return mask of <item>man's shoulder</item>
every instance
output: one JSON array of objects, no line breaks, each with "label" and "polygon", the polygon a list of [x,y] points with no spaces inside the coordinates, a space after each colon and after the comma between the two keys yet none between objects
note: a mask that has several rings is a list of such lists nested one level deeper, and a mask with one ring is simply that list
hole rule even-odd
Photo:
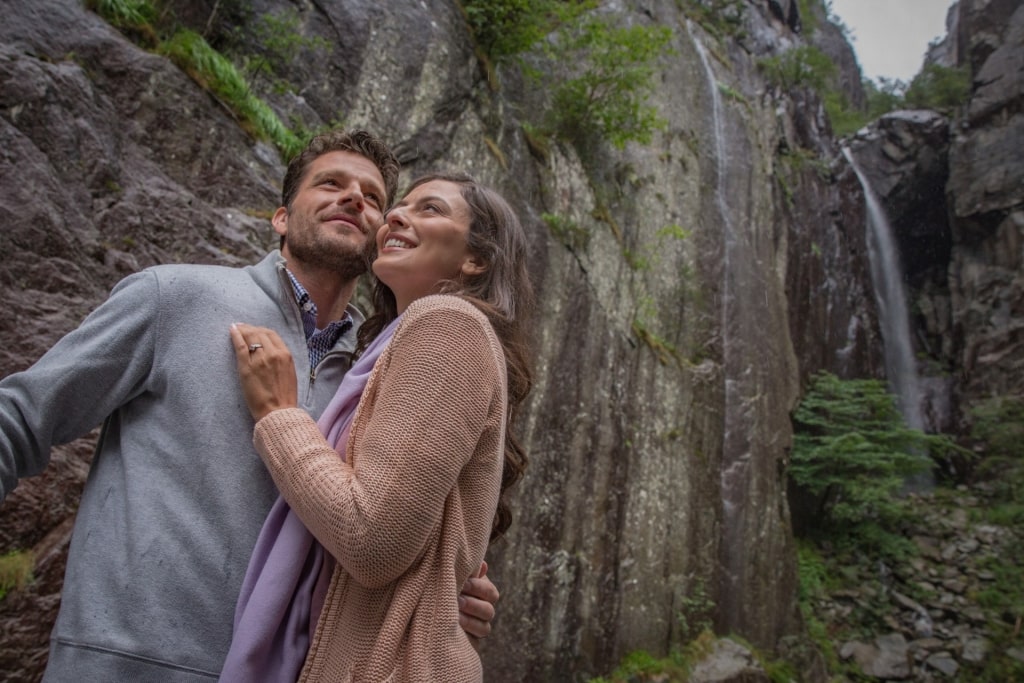
[{"label": "man's shoulder", "polygon": [[148,267],[141,273],[150,275],[163,287],[189,288],[194,287],[224,286],[233,284],[251,285],[254,280],[265,285],[270,285],[276,282],[276,262],[272,254],[255,264],[242,266],[234,265],[180,263],[176,264],[161,264]]}]

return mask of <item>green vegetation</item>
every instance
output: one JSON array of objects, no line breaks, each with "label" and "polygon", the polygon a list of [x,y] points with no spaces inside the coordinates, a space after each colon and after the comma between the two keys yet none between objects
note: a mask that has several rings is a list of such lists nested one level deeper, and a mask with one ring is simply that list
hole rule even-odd
[{"label": "green vegetation", "polygon": [[236,28],[231,41],[237,46],[244,45],[247,52],[236,50],[233,56],[252,85],[267,83],[276,93],[294,92],[294,86],[279,76],[280,67],[293,63],[305,51],[327,51],[331,44],[321,37],[309,38],[300,33],[300,18],[297,10],[293,8],[276,13],[260,15],[252,20],[250,37],[246,39]]},{"label": "green vegetation", "polygon": [[689,680],[689,675],[693,665],[710,652],[716,638],[710,631],[705,631],[683,649],[674,648],[667,657],[657,658],[646,652],[636,651],[626,656],[615,670],[606,677],[591,679],[589,683],[632,683],[636,681],[663,681],[667,683],[683,683]]},{"label": "green vegetation", "polygon": [[673,344],[649,329],[648,324],[643,318],[637,317],[632,321],[631,328],[638,339],[652,350],[662,365],[678,364],[682,362],[678,350]]},{"label": "green vegetation", "polygon": [[680,639],[685,642],[699,638],[702,633],[710,632],[713,626],[713,616],[716,605],[714,600],[708,595],[703,581],[698,580],[684,596],[681,601],[681,609],[677,617],[679,627]]},{"label": "green vegetation", "polygon": [[818,29],[818,16],[814,10],[814,6],[822,4],[821,0],[798,0],[797,4],[799,16],[802,24],[802,29],[808,36]]},{"label": "green vegetation", "polygon": [[541,217],[553,235],[565,246],[571,250],[584,249],[589,242],[590,234],[585,228],[569,218],[551,213],[543,213]]},{"label": "green vegetation", "polygon": [[303,48],[318,49],[326,46],[326,42],[303,37],[298,31],[298,14],[285,12],[280,14],[263,16],[254,23],[254,40],[257,45],[255,56],[239,55],[240,67],[215,49],[199,34],[179,27],[173,13],[157,11],[156,5],[148,0],[87,0],[88,7],[141,45],[168,57],[229,109],[244,129],[255,138],[270,141],[288,158],[298,151],[310,133],[306,131],[300,136],[285,126],[269,106],[253,91],[252,83],[261,79],[269,80],[277,90],[287,89],[287,83],[275,77],[275,66],[293,59]]},{"label": "green vegetation", "polygon": [[882,77],[876,82],[866,78],[862,82],[867,101],[867,117],[872,120],[890,111],[900,109],[904,104],[903,94],[906,88],[906,84],[899,80]]},{"label": "green vegetation", "polygon": [[[949,114],[968,100],[970,93],[970,78],[966,69],[942,67],[936,64],[927,64],[909,85],[894,79],[880,78],[877,83],[868,79],[862,81],[867,101],[866,110],[853,107],[836,82],[837,70],[831,59],[817,48],[809,45],[803,45],[789,50],[779,55],[758,60],[758,65],[769,82],[783,89],[808,88],[815,90],[822,99],[834,132],[838,136],[851,134],[872,120],[890,111],[903,108],[926,108]],[[813,31],[816,20],[810,5],[820,0],[800,0],[800,14],[805,20],[807,32]],[[830,3],[824,2],[824,9],[831,22],[848,34],[848,29],[831,12]]]},{"label": "green vegetation", "polygon": [[461,0],[469,28],[479,48],[493,60],[500,60],[519,55],[531,49],[543,38],[559,26],[572,23],[580,16],[596,6],[596,0],[584,0],[580,2],[567,2],[563,0]]},{"label": "green vegetation", "polygon": [[827,55],[814,46],[804,45],[789,50],[779,55],[759,60],[758,65],[768,80],[786,90],[798,88],[812,88],[820,92],[825,90],[831,83],[837,72],[836,66]]},{"label": "green vegetation", "polygon": [[783,89],[808,88],[815,90],[821,96],[834,131],[838,136],[854,132],[870,120],[866,113],[853,109],[836,84],[837,68],[828,56],[815,46],[803,45],[789,50],[779,55],[759,60],[758,65],[769,82]]},{"label": "green vegetation", "polygon": [[583,143],[594,136],[601,137],[620,149],[631,141],[647,144],[651,141],[654,131],[664,128],[665,122],[658,116],[655,108],[645,103],[654,89],[654,66],[657,58],[665,53],[672,34],[667,27],[649,26],[616,27],[605,19],[594,15],[575,27],[563,26],[552,40],[544,43],[543,50],[550,64],[560,65],[554,74],[530,68],[527,73],[531,81],[552,91],[552,105],[541,127],[547,133],[572,143]]},{"label": "green vegetation", "polygon": [[110,24],[120,29],[139,30],[151,30],[151,26],[157,16],[157,12],[149,0],[89,0],[86,4],[87,8],[104,18]]},{"label": "green vegetation", "polygon": [[245,79],[232,62],[211,47],[200,35],[188,30],[180,30],[161,45],[161,51],[193,78],[200,86],[209,91],[221,100],[238,116],[240,125],[256,138],[270,140],[289,158],[301,149],[303,142],[285,126],[265,102],[254,94]]},{"label": "green vegetation", "polygon": [[0,600],[11,590],[23,588],[32,578],[32,573],[35,563],[35,557],[31,551],[10,551],[0,557]]},{"label": "green vegetation", "polygon": [[812,530],[867,551],[898,556],[908,550],[906,540],[894,533],[906,511],[905,503],[897,495],[908,477],[928,470],[933,466],[929,456],[943,458],[961,451],[947,436],[927,434],[905,427],[894,399],[882,381],[869,379],[841,380],[827,372],[813,377],[807,393],[793,414],[794,434],[789,476],[798,487],[816,501],[817,508],[811,516]]},{"label": "green vegetation", "polygon": [[[468,24],[483,60],[519,59],[527,79],[541,91],[551,93],[551,104],[545,117],[529,130],[531,137],[551,137],[579,144],[596,136],[620,148],[631,141],[647,144],[655,132],[666,124],[646,102],[654,87],[653,79],[655,60],[667,52],[672,31],[662,26],[641,26],[623,27],[592,11],[598,4],[592,0],[574,2],[562,0],[463,0],[462,4]],[[545,61],[543,68],[526,64],[525,55],[532,50]]]},{"label": "green vegetation", "polygon": [[[695,667],[713,651],[719,638],[709,629],[705,629],[683,647],[673,647],[667,656],[659,658],[643,651],[636,651],[627,655],[615,670],[606,676],[590,679],[589,683],[686,683],[691,680],[691,674]],[[730,636],[729,639],[750,650],[764,669],[772,683],[791,683],[799,678],[790,664],[767,658],[749,643],[738,637]]]},{"label": "green vegetation", "polygon": [[1024,398],[1011,396],[997,396],[974,407],[970,412],[973,423],[971,433],[972,439],[983,449],[984,457],[978,465],[975,474],[979,479],[989,482],[993,495],[992,504],[986,509],[986,520],[991,523],[1010,525],[1024,525],[1024,451],[1020,448],[1024,440]]},{"label": "green vegetation", "polygon": [[839,658],[826,626],[815,614],[815,601],[826,596],[832,581],[828,565],[813,544],[801,540],[798,544],[798,604],[806,625],[809,636],[823,656],[830,671],[836,671],[839,666]]},{"label": "green vegetation", "polygon": [[[1002,652],[1011,647],[1021,647],[1021,625],[1024,620],[1024,544],[1016,543],[1009,546],[1002,557],[990,559],[982,565],[995,579],[976,596],[977,602],[991,614],[999,616],[988,621],[994,652]],[[1014,660],[1007,656],[987,657],[979,671],[966,671],[961,680],[970,683],[987,683],[991,681],[1024,681],[1024,662]],[[1016,525],[1018,532],[1024,531],[1024,522],[1017,520]]]},{"label": "green vegetation", "polygon": [[747,4],[742,0],[686,0],[681,8],[687,16],[700,25],[711,34],[717,37],[728,36],[740,37],[742,33],[743,19]]},{"label": "green vegetation", "polygon": [[[656,231],[654,244],[645,245],[635,250],[624,248],[624,255],[627,263],[634,271],[646,271],[658,264],[661,256],[668,247],[668,243],[674,241],[681,242],[690,237],[693,232],[677,224],[669,224]],[[684,267],[680,273],[681,278],[688,281],[692,275],[689,268]]]},{"label": "green vegetation", "polygon": [[934,64],[928,64],[912,81],[905,94],[906,105],[916,108],[926,108],[949,113],[966,102],[970,95],[970,78],[966,68],[949,68]]}]

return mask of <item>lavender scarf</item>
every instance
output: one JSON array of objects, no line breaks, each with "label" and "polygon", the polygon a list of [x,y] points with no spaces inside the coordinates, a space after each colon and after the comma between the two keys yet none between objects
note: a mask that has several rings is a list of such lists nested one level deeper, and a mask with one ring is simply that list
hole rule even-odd
[{"label": "lavender scarf", "polygon": [[[280,495],[268,515],[252,554],[236,607],[233,638],[220,678],[224,683],[255,682],[281,683],[298,679],[309,648],[310,640],[317,623],[335,563]],[[375,362],[389,342],[398,323],[397,318],[382,331],[347,372],[338,390],[318,421],[319,430],[344,460],[349,427]]]}]

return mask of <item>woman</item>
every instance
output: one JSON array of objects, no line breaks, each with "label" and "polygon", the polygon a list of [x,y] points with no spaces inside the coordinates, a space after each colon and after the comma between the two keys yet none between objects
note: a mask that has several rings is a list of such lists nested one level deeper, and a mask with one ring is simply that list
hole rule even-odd
[{"label": "woman", "polygon": [[[527,461],[508,424],[531,386],[523,339],[523,313],[531,302],[524,233],[512,209],[495,193],[463,175],[437,175],[419,179],[387,216],[376,236],[374,314],[359,331],[361,355],[318,424],[296,406],[295,372],[286,347],[271,330],[240,325],[231,330],[246,399],[257,422],[254,441],[289,507],[327,552],[322,568],[297,579],[307,588],[290,599],[301,623],[316,624],[298,679],[302,681],[481,681],[480,659],[459,624],[455,598],[466,579],[480,566],[487,544],[508,528],[511,516],[500,494],[520,477]],[[241,658],[229,654],[223,678],[251,676],[255,667],[245,668],[245,648],[263,658],[258,667],[265,680],[294,680],[294,648],[269,664],[276,673],[265,674],[266,644],[256,639],[240,645]],[[290,596],[294,586],[266,585],[239,599],[260,601],[260,592]]]}]

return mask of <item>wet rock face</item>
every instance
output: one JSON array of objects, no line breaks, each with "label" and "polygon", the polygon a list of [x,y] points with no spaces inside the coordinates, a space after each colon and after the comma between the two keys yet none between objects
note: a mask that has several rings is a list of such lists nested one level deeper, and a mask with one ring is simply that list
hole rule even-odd
[{"label": "wet rock face", "polygon": [[[755,56],[805,40],[795,28],[797,2],[748,2],[744,15],[757,30],[733,41],[692,26],[671,2],[625,16],[628,21],[676,26],[672,57],[659,64],[658,89],[651,99],[668,124],[650,146],[576,148],[555,142],[546,154],[528,146],[519,118],[546,106],[543,89],[525,87],[513,69],[499,69],[502,90],[492,91],[482,74],[456,3],[333,1],[301,4],[303,34],[329,39],[328,53],[286,67],[297,93],[266,95],[283,118],[314,127],[338,120],[384,133],[412,176],[439,167],[462,167],[507,195],[527,226],[539,304],[533,327],[537,382],[520,429],[532,463],[516,494],[514,527],[488,557],[503,595],[494,636],[482,652],[492,680],[564,680],[566,672],[597,676],[635,648],[657,653],[688,636],[688,625],[711,622],[766,649],[799,637],[794,554],[784,479],[792,409],[805,376],[822,368],[847,376],[879,376],[880,348],[864,248],[864,215],[856,180],[839,159],[821,104],[811,93],[776,93],[761,80]],[[9,7],[0,30],[0,211],[8,241],[0,272],[8,313],[0,319],[0,373],[25,368],[99,301],[121,276],[155,263],[179,261],[236,264],[253,262],[277,241],[264,217],[277,205],[282,163],[274,149],[250,139],[226,108],[165,59],[137,48],[74,0],[34,0]],[[39,586],[0,603],[1,669],[35,681],[56,605],[67,519],[87,469],[89,441],[58,450],[47,476],[29,481],[0,509],[3,548],[37,548]],[[219,40],[229,2],[174,0],[183,21]],[[296,9],[288,0],[264,0],[260,11]],[[541,217],[559,217],[574,229],[560,233]]]},{"label": "wet rock face", "polygon": [[891,112],[879,118],[852,140],[850,146],[873,190],[882,200],[887,214],[891,216],[905,275],[911,287],[919,287],[927,280],[944,281],[951,245],[951,235],[945,204],[949,165],[948,155],[950,122],[947,117],[929,110]]},{"label": "wet rock face", "polygon": [[969,404],[992,394],[1019,394],[1024,383],[1024,251],[1024,161],[1017,152],[1024,144],[1024,56],[1024,8],[1017,3],[993,3],[983,14],[978,3],[965,3],[966,14],[961,19],[970,40],[974,88],[965,125],[957,132],[950,149],[950,178],[948,191],[953,217],[954,248],[950,270],[954,327],[962,343],[957,364],[963,368],[963,390]]},{"label": "wet rock face", "polygon": [[949,24],[957,27],[960,65],[970,65],[973,84],[970,102],[951,120],[931,112],[896,112],[883,116],[850,144],[885,207],[897,234],[902,260],[914,305],[915,347],[931,361],[922,365],[932,429],[963,429],[961,418],[973,404],[991,395],[1019,395],[1024,382],[1024,265],[1024,161],[1017,151],[1024,146],[1024,70],[1021,66],[1024,42],[1024,6],[998,2],[962,2]]}]

